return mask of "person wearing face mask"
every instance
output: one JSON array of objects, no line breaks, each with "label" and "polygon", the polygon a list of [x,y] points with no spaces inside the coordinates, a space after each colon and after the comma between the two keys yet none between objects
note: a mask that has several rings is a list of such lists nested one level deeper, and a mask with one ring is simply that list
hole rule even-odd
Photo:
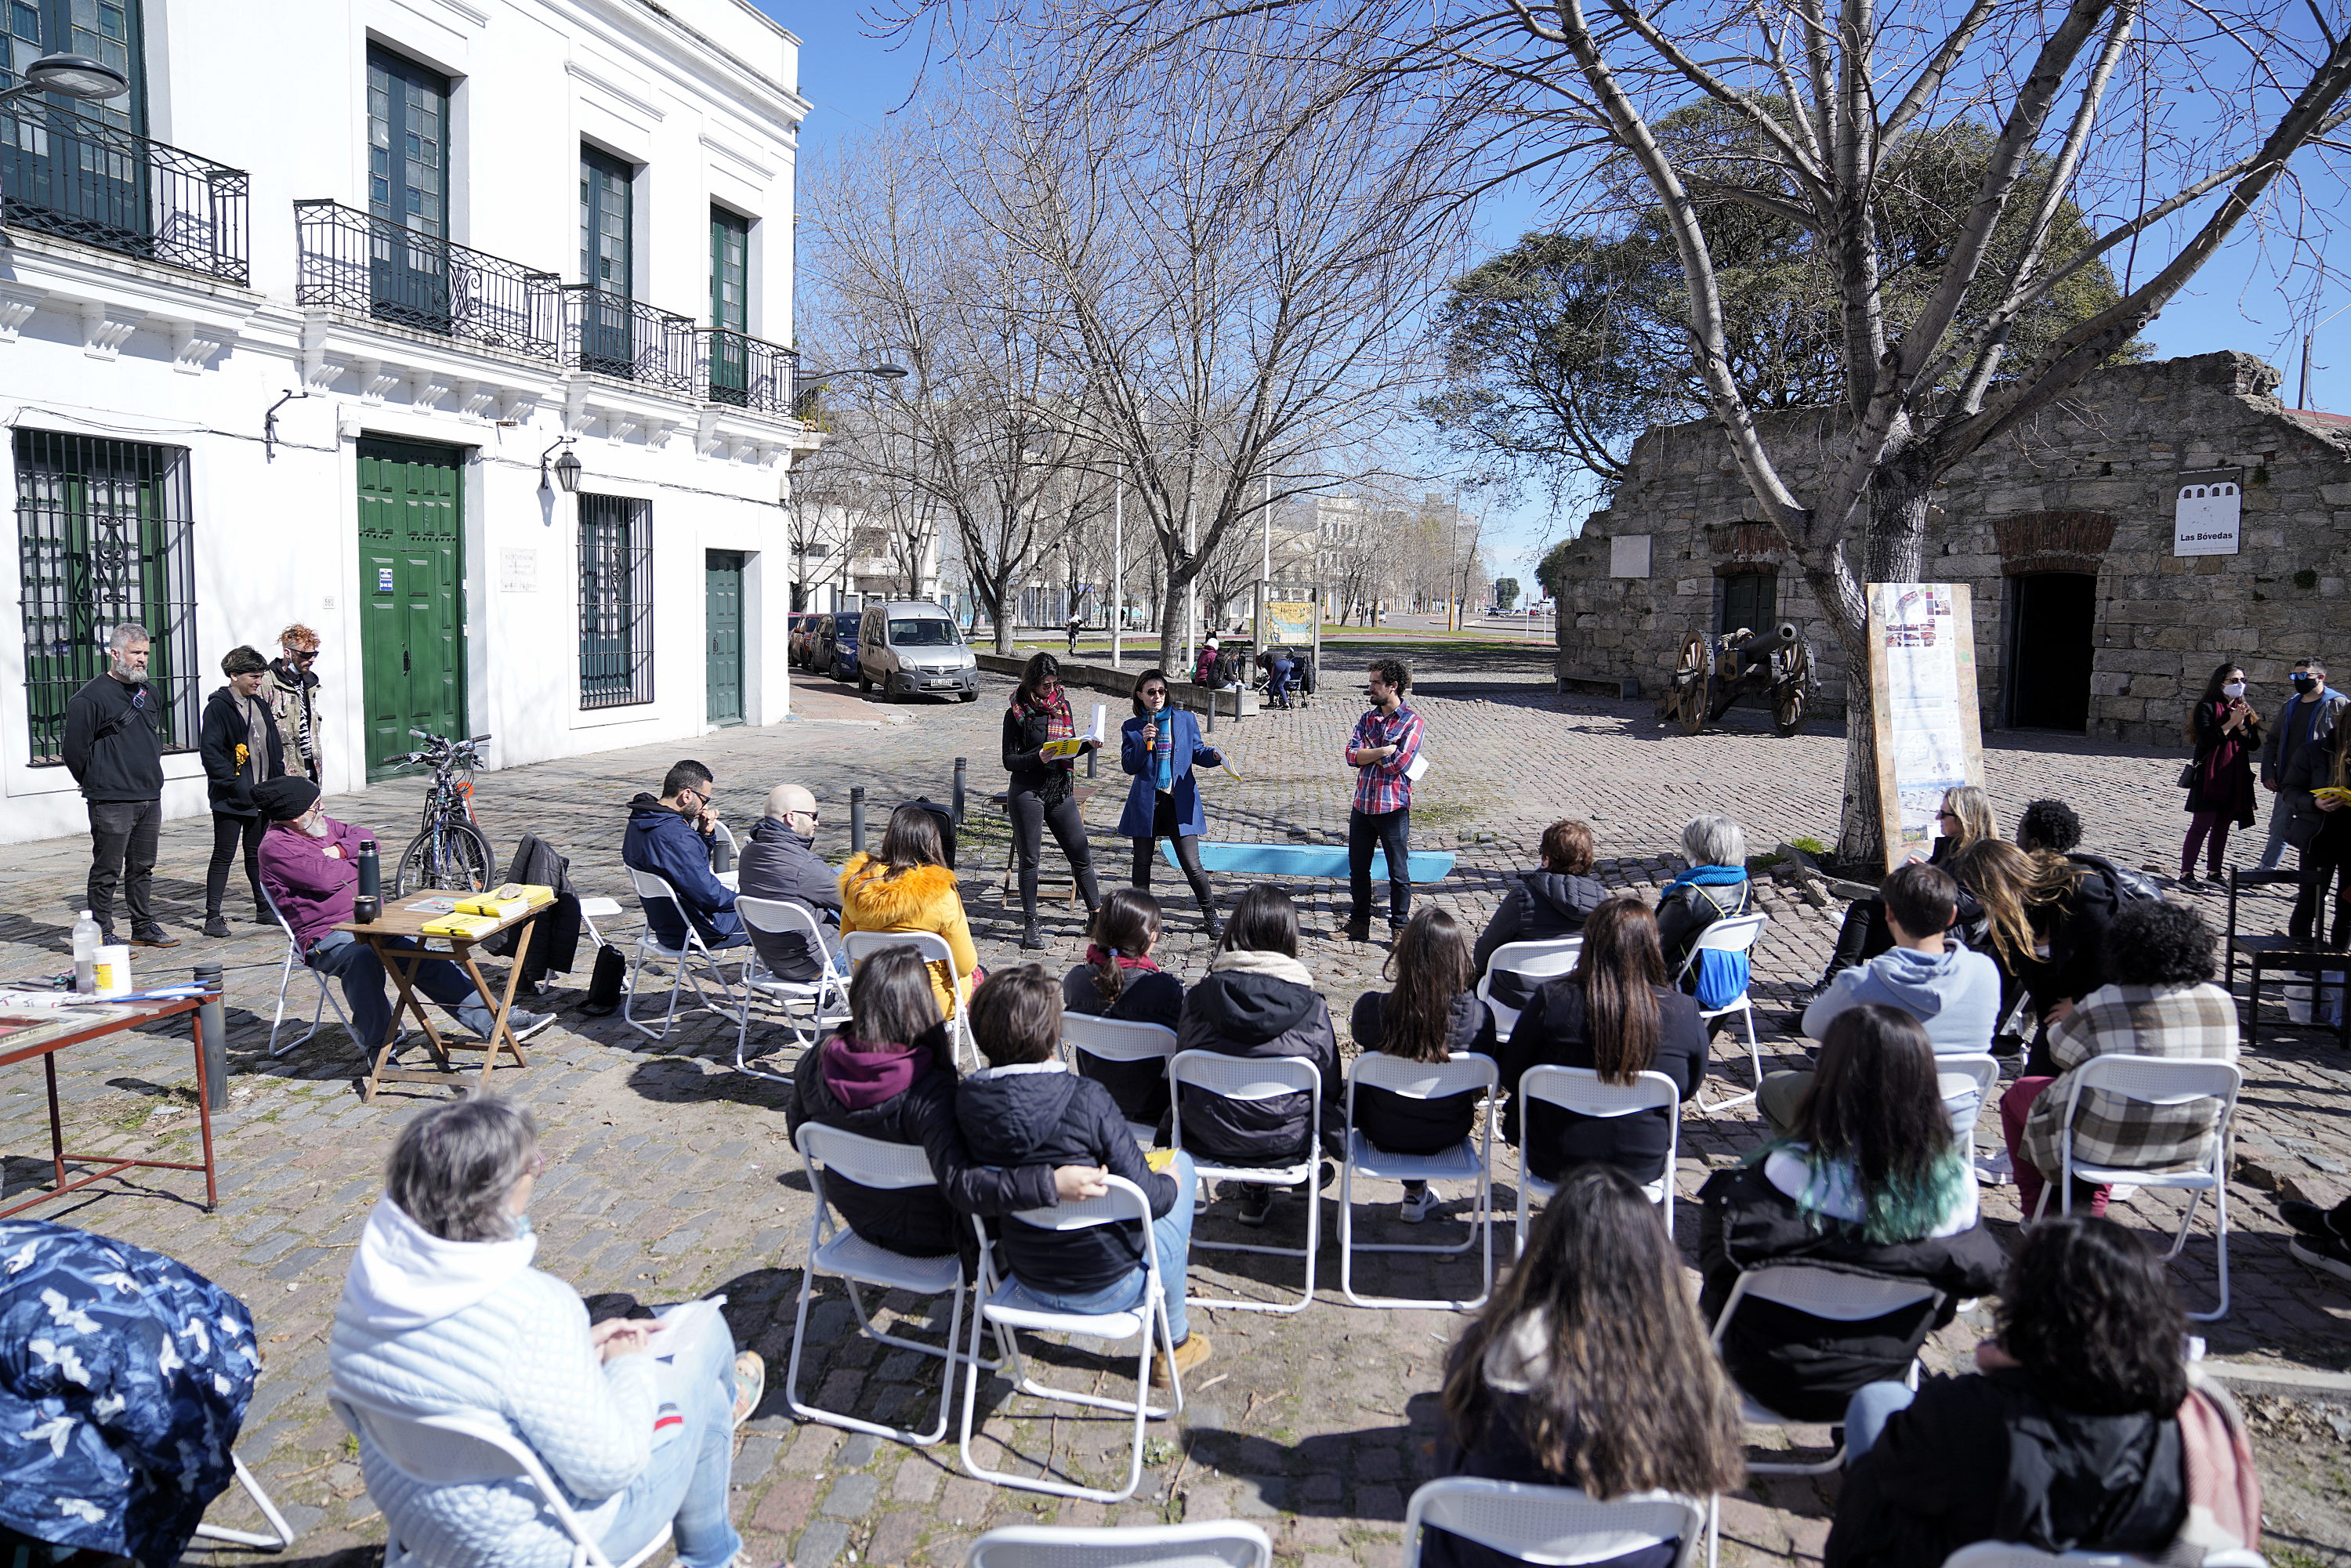
[{"label": "person wearing face mask", "polygon": [[2298,817],[2315,829],[2315,815],[2307,789],[2297,789],[2283,778],[2288,767],[2306,746],[2330,740],[2347,697],[2327,687],[2325,664],[2317,658],[2306,658],[2296,662],[2290,680],[2295,694],[2282,708],[2259,752],[2259,772],[2262,788],[2278,796],[2273,802],[2268,837],[2258,868],[2262,872],[2276,871],[2289,840],[2289,831]]},{"label": "person wearing face mask", "polygon": [[1221,767],[1223,754],[1204,745],[1197,721],[1189,711],[1168,708],[1168,684],[1164,671],[1155,668],[1142,673],[1134,692],[1134,715],[1122,726],[1122,768],[1134,778],[1117,831],[1133,841],[1132,883],[1137,889],[1149,889],[1157,840],[1167,837],[1202,912],[1206,933],[1213,941],[1222,931],[1209,883],[1199,860],[1197,841],[1205,832],[1205,819],[1194,771],[1196,766]]},{"label": "person wearing face mask", "polygon": [[2247,682],[2241,666],[2227,661],[2214,670],[2203,693],[2188,714],[2185,731],[2195,755],[2182,776],[2187,793],[2184,808],[2192,819],[2181,852],[2180,885],[2189,889],[2200,887],[2193,868],[2199,846],[2206,847],[2209,879],[2220,880],[2231,826],[2252,827],[2256,802],[2252,759],[2261,744],[2261,721],[2247,698]]},{"label": "person wearing face mask", "polygon": [[662,900],[642,904],[650,932],[666,947],[683,947],[687,933],[678,913],[681,907],[705,946],[714,949],[741,946],[748,940],[735,908],[736,891],[718,880],[711,868],[711,840],[720,821],[713,805],[716,786],[709,768],[696,760],[682,759],[665,774],[660,796],[643,790],[631,800],[622,857],[626,867],[662,877],[676,895],[676,903]]},{"label": "person wearing face mask", "polygon": [[[334,927],[352,920],[358,881],[357,858],[362,841],[377,837],[371,831],[352,827],[325,814],[316,782],[289,774],[264,781],[250,791],[255,804],[269,821],[258,853],[262,883],[287,923],[306,967],[340,980],[350,1011],[350,1025],[362,1051],[372,1056],[393,1017],[386,975],[376,947]],[[443,1006],[475,1039],[488,1040],[493,1018],[470,978],[455,963],[435,958],[418,965],[411,982],[416,992]],[[553,1015],[513,1010],[507,1020],[516,1040],[523,1040],[553,1022]],[[417,944],[406,938],[385,938],[386,946],[412,948]]]}]

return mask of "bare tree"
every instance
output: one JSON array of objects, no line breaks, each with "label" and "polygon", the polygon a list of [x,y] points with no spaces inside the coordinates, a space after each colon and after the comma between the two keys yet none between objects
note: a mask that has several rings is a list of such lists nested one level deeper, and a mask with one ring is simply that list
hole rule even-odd
[{"label": "bare tree", "polygon": [[[1336,126],[1398,82],[1447,83],[1448,109],[1430,124],[1455,138],[1445,164],[1466,196],[1489,182],[1546,170],[1583,199],[1643,189],[1669,230],[1691,353],[1704,398],[1761,511],[1785,542],[1850,659],[1848,741],[1840,852],[1857,860],[1882,852],[1863,584],[1918,578],[1936,485],[1957,465],[2032,420],[2133,340],[2234,235],[2286,218],[2295,160],[2331,144],[2351,82],[2351,40],[2321,8],[2278,0],[1930,0],[1896,12],[1865,0],[1061,0],[987,17],[1083,53],[1088,86],[1156,81],[1171,58],[1217,55],[1237,24],[1261,30],[1268,56],[1316,62],[1319,81],[1346,82],[1347,102],[1304,93],[1293,119]],[[1702,214],[1724,202],[1775,215],[1804,229],[1827,262],[1838,351],[1836,415],[1826,442],[1760,420],[1731,355],[1736,293],[1717,265]],[[1888,254],[1891,156],[1915,131],[1970,125],[1989,128],[1988,155],[1949,203],[1936,252],[1917,263]],[[2084,268],[2120,265],[2118,298],[2021,354],[2020,323]],[[1737,142],[1676,131],[1675,113],[1702,100],[1721,106]],[[1885,287],[1896,264],[1911,267],[1917,287]],[[977,13],[931,0],[958,25]],[[2060,223],[2069,203],[2088,223]]]}]

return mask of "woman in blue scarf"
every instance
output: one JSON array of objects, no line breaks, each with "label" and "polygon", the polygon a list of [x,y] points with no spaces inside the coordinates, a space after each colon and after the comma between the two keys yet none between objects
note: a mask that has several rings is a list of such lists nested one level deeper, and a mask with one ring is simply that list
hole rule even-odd
[{"label": "woman in blue scarf", "polygon": [[1656,920],[1667,972],[1687,991],[1694,991],[1703,977],[1700,966],[1693,966],[1686,976],[1682,969],[1698,937],[1719,920],[1750,913],[1753,894],[1745,867],[1747,849],[1743,830],[1729,817],[1708,813],[1690,820],[1683,831],[1680,842],[1688,868],[1661,892]]},{"label": "woman in blue scarf", "polygon": [[1212,940],[1221,936],[1222,927],[1196,845],[1205,831],[1205,817],[1193,772],[1195,765],[1223,766],[1223,754],[1203,745],[1197,720],[1188,711],[1168,708],[1168,683],[1164,672],[1155,667],[1139,675],[1133,696],[1134,715],[1122,726],[1122,768],[1134,778],[1117,831],[1134,841],[1132,884],[1148,890],[1157,841],[1168,837],[1203,914],[1204,928]]}]

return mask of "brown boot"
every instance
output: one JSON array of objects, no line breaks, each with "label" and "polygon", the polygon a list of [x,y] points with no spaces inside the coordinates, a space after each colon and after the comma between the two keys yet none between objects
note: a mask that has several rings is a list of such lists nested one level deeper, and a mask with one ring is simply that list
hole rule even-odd
[{"label": "brown boot", "polygon": [[[1174,1347],[1173,1359],[1176,1371],[1180,1374],[1187,1374],[1209,1358],[1212,1353],[1212,1345],[1208,1336],[1196,1329]],[[1169,1358],[1165,1353],[1153,1363],[1150,1381],[1154,1387],[1166,1386],[1170,1381],[1167,1367]]]}]

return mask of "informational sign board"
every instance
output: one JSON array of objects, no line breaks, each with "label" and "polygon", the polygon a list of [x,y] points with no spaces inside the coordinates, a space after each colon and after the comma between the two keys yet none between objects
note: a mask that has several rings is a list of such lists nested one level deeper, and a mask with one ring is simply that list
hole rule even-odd
[{"label": "informational sign board", "polygon": [[1320,666],[1321,593],[1314,589],[1293,585],[1278,585],[1260,581],[1257,586],[1256,646],[1259,652],[1274,644],[1311,649],[1317,670]]},{"label": "informational sign board", "polygon": [[2235,555],[2241,551],[2241,470],[2232,469],[2182,474],[2175,502],[2174,557]]},{"label": "informational sign board", "polygon": [[1982,784],[1983,773],[1970,587],[1964,584],[1879,583],[1867,585],[1867,634],[1882,831],[1888,870],[1930,854],[1943,796],[1951,787]]}]

